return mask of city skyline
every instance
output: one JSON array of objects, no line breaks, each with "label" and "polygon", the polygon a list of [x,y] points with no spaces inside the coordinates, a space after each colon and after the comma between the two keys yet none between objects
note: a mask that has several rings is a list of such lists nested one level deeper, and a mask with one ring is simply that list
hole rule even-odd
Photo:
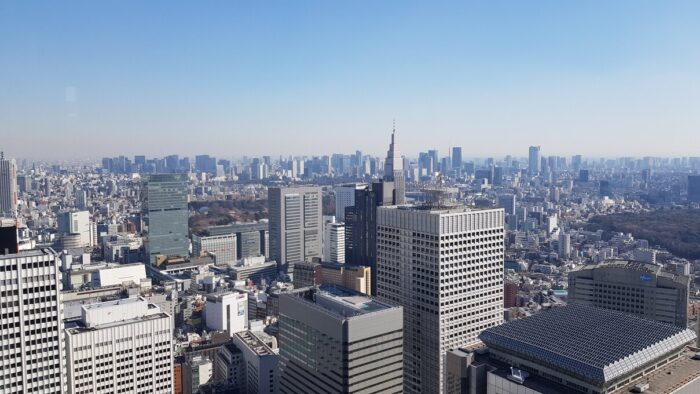
[{"label": "city skyline", "polygon": [[166,3],[49,4],[29,2],[0,4],[0,37],[0,47],[7,61],[0,64],[0,118],[8,157],[59,158],[111,155],[113,151],[160,156],[174,152],[190,155],[205,151],[217,156],[312,154],[347,151],[350,145],[380,156],[393,118],[397,118],[397,144],[409,157],[429,147],[446,152],[452,146],[462,146],[464,157],[500,156],[522,151],[531,145],[543,145],[543,154],[602,156],[692,156],[694,147],[686,142],[699,129],[700,115],[693,109],[700,100],[700,57],[690,49],[699,29],[692,16],[700,11],[699,3],[681,1],[661,4],[632,2],[569,4],[400,3],[327,5],[322,3],[249,5],[213,4],[203,7]]}]

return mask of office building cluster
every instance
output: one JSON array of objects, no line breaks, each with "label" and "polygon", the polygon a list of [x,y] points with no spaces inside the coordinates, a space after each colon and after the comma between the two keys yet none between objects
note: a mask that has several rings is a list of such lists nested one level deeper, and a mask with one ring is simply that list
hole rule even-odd
[{"label": "office building cluster", "polygon": [[603,227],[600,218],[693,210],[700,201],[700,158],[598,158],[546,156],[546,147],[531,146],[526,154],[496,158],[469,157],[463,147],[449,146],[445,157],[432,147],[412,157],[400,153],[398,134],[393,130],[384,158],[362,153],[225,159],[205,155],[156,158],[119,156],[88,164],[33,162],[0,158],[0,393],[529,393],[700,392],[700,366],[698,340],[700,257],[663,243],[649,232]]}]

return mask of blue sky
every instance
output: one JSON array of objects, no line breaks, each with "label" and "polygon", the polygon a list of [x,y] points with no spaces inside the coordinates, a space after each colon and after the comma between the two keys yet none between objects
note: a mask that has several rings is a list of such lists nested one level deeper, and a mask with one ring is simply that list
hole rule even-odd
[{"label": "blue sky", "polygon": [[700,1],[498,1],[478,2],[374,1],[220,1],[198,2],[164,1],[0,1],[0,147],[11,157],[96,157],[123,153],[156,155],[209,153],[224,157],[269,154],[323,154],[359,150],[382,155],[388,143],[392,120],[396,117],[399,149],[411,156],[433,147],[446,154],[449,146],[462,145],[466,156],[526,155],[528,145],[541,145],[543,154],[606,156],[700,155]]}]

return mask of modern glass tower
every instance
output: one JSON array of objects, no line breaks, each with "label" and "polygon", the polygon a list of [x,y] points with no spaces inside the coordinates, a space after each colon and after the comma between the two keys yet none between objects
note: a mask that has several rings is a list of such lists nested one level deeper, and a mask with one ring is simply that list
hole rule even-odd
[{"label": "modern glass tower", "polygon": [[157,255],[175,256],[187,256],[189,252],[188,229],[188,182],[186,174],[151,174],[144,179],[142,195],[142,208],[146,235],[144,242],[146,253],[151,264],[155,264]]},{"label": "modern glass tower", "polygon": [[5,159],[3,153],[0,152],[0,217],[4,216],[9,217],[14,217],[16,213],[17,203],[17,182],[16,165],[14,159]]}]

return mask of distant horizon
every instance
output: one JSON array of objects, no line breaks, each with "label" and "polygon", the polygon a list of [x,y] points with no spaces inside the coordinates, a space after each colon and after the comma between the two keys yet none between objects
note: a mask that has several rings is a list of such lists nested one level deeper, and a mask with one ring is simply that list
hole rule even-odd
[{"label": "distant horizon", "polygon": [[603,157],[692,157],[700,154],[696,136],[700,134],[700,53],[695,50],[700,32],[698,1],[644,2],[630,0],[579,2],[406,1],[402,2],[252,2],[195,3],[164,1],[49,2],[28,0],[0,3],[0,127],[1,144],[8,157],[64,158],[143,154],[162,157],[171,152],[207,152],[216,157],[311,155],[323,152],[348,152],[352,146],[382,158],[388,144],[393,118],[397,122],[399,150],[410,157],[434,147],[443,153],[451,146],[463,146],[464,157],[500,157],[517,152],[526,153],[529,145],[542,145],[544,155]]}]

